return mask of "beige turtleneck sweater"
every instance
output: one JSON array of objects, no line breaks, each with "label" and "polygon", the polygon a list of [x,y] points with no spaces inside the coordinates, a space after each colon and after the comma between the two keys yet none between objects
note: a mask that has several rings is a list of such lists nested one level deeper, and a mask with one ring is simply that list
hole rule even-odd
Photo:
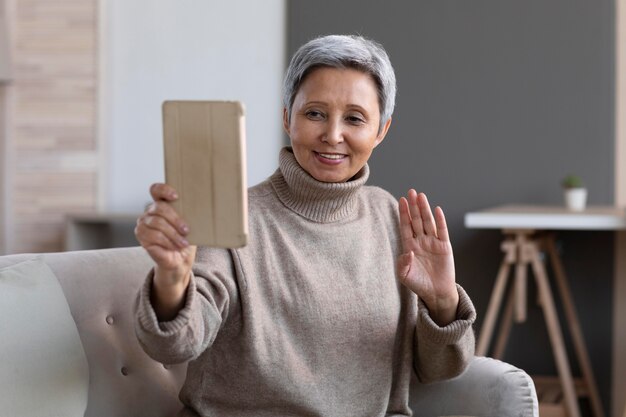
[{"label": "beige turtleneck sweater", "polygon": [[180,395],[184,407],[179,416],[261,417],[270,416],[325,416],[350,417],[411,415],[408,399],[411,370],[415,369],[422,382],[454,377],[464,370],[474,352],[474,335],[471,327],[476,312],[461,286],[457,320],[442,328],[432,321],[424,304],[396,280],[395,263],[400,250],[396,199],[378,187],[364,186],[369,174],[367,165],[351,181],[344,183],[322,183],[314,179],[299,166],[288,147],[280,152],[280,168],[267,180],[249,190],[249,244],[244,248],[233,250],[199,248],[184,307],[173,321],[158,322],[150,302],[151,274],[137,297],[135,332],[149,356],[164,363],[189,362],[187,377]]}]

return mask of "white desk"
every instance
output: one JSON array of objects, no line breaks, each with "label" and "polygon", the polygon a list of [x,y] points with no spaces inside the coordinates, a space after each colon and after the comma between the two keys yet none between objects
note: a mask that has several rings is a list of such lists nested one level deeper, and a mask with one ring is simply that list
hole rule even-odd
[{"label": "white desk", "polygon": [[[526,317],[526,299],[527,267],[532,268],[539,292],[540,305],[543,311],[559,375],[560,387],[564,403],[558,406],[565,408],[570,417],[580,417],[577,397],[582,390],[590,397],[593,412],[596,417],[604,416],[592,369],[563,267],[554,244],[554,234],[546,231],[571,230],[626,230],[626,209],[613,207],[591,207],[582,212],[572,212],[563,207],[508,205],[465,214],[465,224],[467,228],[501,229],[505,236],[501,247],[504,257],[494,287],[477,346],[477,355],[483,355],[487,353],[511,268],[515,268],[515,281],[509,292],[509,299],[501,321],[499,334],[493,357],[502,356],[513,320],[523,322]],[[546,251],[554,269],[556,281],[574,344],[575,352],[583,374],[582,380],[575,381],[571,373],[561,330],[541,251]],[[542,380],[537,384],[539,395],[541,382],[550,387],[550,381]]]},{"label": "white desk", "polygon": [[626,230],[626,209],[613,207],[590,207],[582,212],[569,211],[563,207],[552,206],[506,205],[479,211],[467,213],[465,217],[465,226],[469,228],[500,229],[562,230]]}]

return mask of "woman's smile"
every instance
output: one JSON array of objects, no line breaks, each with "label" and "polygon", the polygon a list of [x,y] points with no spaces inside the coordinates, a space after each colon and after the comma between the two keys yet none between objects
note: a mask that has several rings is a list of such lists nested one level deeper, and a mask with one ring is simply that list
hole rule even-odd
[{"label": "woman's smile", "polygon": [[332,165],[336,165],[340,164],[346,160],[348,156],[344,154],[332,153],[324,153],[313,151],[316,156],[321,163]]}]

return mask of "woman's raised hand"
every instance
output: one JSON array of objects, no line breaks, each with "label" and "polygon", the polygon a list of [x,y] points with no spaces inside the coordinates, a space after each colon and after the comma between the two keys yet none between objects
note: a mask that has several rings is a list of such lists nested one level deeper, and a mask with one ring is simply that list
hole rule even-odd
[{"label": "woman's raised hand", "polygon": [[411,189],[408,194],[407,198],[402,197],[399,202],[400,228],[402,244],[402,252],[397,261],[397,268],[400,281],[420,297],[428,307],[431,316],[438,325],[445,326],[455,319],[459,299],[455,281],[455,272],[453,254],[444,214],[440,207],[436,208],[433,217],[426,195]]},{"label": "woman's raised hand", "polygon": [[196,246],[190,246],[185,237],[189,232],[188,227],[171,205],[178,197],[175,189],[167,184],[155,183],[150,188],[150,193],[153,201],[138,219],[135,229],[135,235],[141,245],[148,253],[156,264],[153,285],[153,302],[158,318],[163,321],[174,318],[184,301],[184,296],[191,274],[191,269],[196,255]]}]

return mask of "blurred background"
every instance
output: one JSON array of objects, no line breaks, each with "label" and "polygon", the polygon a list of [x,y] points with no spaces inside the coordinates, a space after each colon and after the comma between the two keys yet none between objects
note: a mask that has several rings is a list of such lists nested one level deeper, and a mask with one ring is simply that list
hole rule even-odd
[{"label": "blurred background", "polygon": [[[248,185],[262,181],[276,169],[278,150],[288,142],[282,131],[281,79],[290,55],[311,37],[334,33],[364,35],[384,44],[398,76],[397,105],[389,135],[372,156],[370,184],[381,186],[399,198],[411,187],[427,193],[432,203],[445,209],[454,247],[458,279],[474,300],[479,316],[475,329],[480,328],[500,261],[501,232],[465,229],[464,214],[496,205],[516,203],[562,205],[561,179],[570,172],[581,176],[588,188],[590,205],[625,204],[617,191],[619,165],[626,163],[616,158],[616,78],[617,0],[502,0],[386,2],[355,0],[305,2],[281,0],[184,1],[112,0],[0,0],[0,254],[87,248],[106,237],[104,246],[133,245],[134,220],[149,200],[148,185],[163,180],[161,102],[167,99],[222,99],[243,101],[247,109]],[[607,416],[618,416],[626,394],[626,382],[613,374],[613,293],[615,238],[612,232],[562,232],[558,240]],[[504,358],[533,374],[556,374],[541,311],[530,302],[528,323],[514,328]]]}]

